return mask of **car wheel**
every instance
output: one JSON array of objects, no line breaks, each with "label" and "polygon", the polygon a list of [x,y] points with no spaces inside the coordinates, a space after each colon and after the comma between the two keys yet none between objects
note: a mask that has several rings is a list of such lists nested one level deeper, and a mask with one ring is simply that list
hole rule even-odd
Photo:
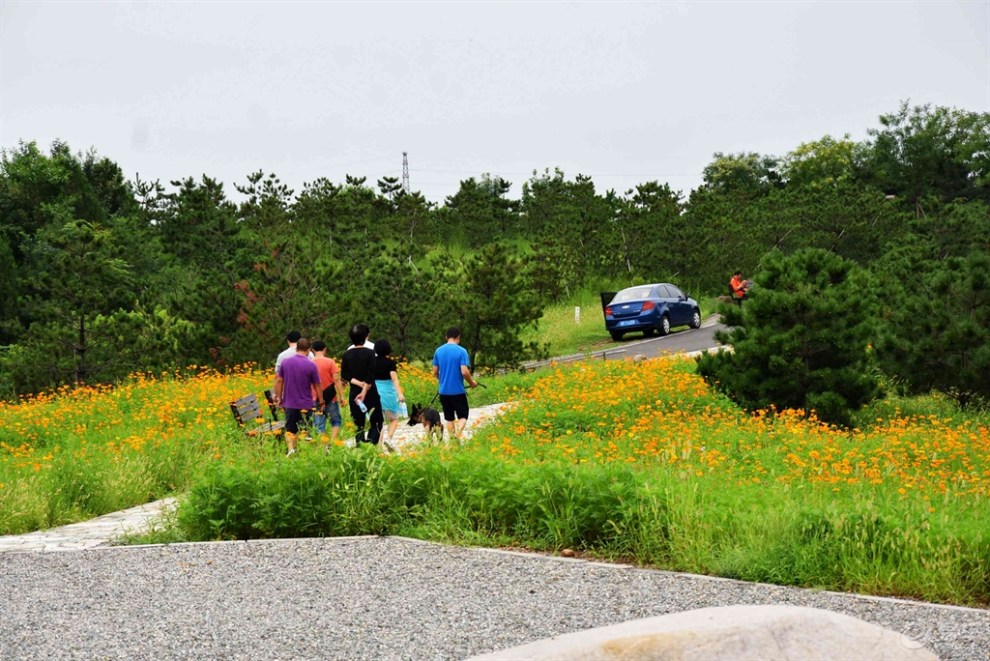
[{"label": "car wheel", "polygon": [[664,315],[661,320],[660,324],[656,330],[660,336],[665,336],[669,334],[671,329],[670,321],[668,316]]},{"label": "car wheel", "polygon": [[692,313],[692,318],[690,324],[689,324],[692,329],[700,328],[701,324],[701,317],[699,309],[695,309]]},{"label": "car wheel", "polygon": [[614,341],[621,341],[623,336],[622,332],[615,331],[611,331],[610,333],[611,337]]}]

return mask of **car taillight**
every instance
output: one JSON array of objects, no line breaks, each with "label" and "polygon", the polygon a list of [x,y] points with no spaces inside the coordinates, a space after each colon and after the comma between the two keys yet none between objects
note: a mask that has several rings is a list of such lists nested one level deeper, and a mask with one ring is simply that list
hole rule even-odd
[{"label": "car taillight", "polygon": [[605,314],[608,316],[612,316],[612,310],[610,306],[607,306],[605,309]]},{"label": "car taillight", "polygon": [[655,308],[655,303],[651,301],[647,301],[645,302],[644,302],[642,307],[642,311],[646,311],[651,310]]}]

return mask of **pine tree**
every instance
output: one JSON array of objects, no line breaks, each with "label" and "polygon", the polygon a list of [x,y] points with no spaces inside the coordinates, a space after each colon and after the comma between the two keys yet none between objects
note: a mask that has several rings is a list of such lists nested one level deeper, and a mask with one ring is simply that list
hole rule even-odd
[{"label": "pine tree", "polygon": [[733,327],[718,338],[733,345],[733,350],[702,356],[698,362],[698,373],[748,410],[768,408],[813,410],[822,421],[843,425],[850,425],[852,413],[879,394],[879,386],[872,366],[869,347],[873,333],[875,304],[870,295],[865,272],[850,261],[819,249],[805,249],[788,256],[773,251],[765,257],[751,297],[739,308],[730,310],[725,321]]}]

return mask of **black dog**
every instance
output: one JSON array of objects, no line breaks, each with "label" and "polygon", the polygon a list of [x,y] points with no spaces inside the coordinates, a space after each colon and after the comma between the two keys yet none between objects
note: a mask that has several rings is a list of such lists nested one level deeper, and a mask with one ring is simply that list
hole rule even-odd
[{"label": "black dog", "polygon": [[426,439],[434,442],[441,442],[443,439],[443,426],[440,414],[436,409],[422,406],[418,404],[414,404],[410,412],[408,424],[412,426],[419,424],[423,426],[426,431]]}]

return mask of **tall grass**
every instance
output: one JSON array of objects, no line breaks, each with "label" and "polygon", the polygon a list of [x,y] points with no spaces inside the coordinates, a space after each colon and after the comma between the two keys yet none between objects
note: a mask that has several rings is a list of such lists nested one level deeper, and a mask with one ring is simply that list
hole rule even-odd
[{"label": "tall grass", "polygon": [[[215,463],[266,464],[285,450],[271,438],[249,439],[235,426],[227,402],[249,393],[258,395],[272,383],[270,373],[247,366],[226,374],[194,367],[182,372],[157,375],[138,374],[114,388],[65,388],[16,403],[0,402],[0,534],[16,534],[71,523],[186,491],[202,474],[205,467]],[[533,375],[514,374],[483,382],[489,387],[471,391],[471,402],[477,405],[513,400],[534,380]],[[400,368],[406,395],[413,402],[429,403],[436,395],[436,384],[428,368],[406,365]],[[344,436],[354,432],[345,412]]]},{"label": "tall grass", "polygon": [[[550,355],[563,356],[590,352],[607,348],[612,342],[606,330],[598,291],[582,289],[563,302],[546,307],[537,329],[528,331],[523,337],[524,341],[535,341],[549,346]],[[576,321],[575,308],[581,309]]]},{"label": "tall grass", "polygon": [[0,403],[0,535],[25,532],[73,522],[153,500],[186,489],[200,474],[204,462],[227,458],[248,458],[260,448],[244,444],[227,407],[229,401],[250,391],[260,392],[258,373],[242,370],[225,376],[206,370],[194,370],[187,374],[137,375],[119,387],[68,389],[31,398],[18,404]]},{"label": "tall grass", "polygon": [[387,459],[369,450],[322,455],[310,453],[295,463],[280,461],[276,466],[215,467],[198,483],[180,509],[179,522],[185,539],[233,539],[364,534],[394,534],[461,544],[521,546],[547,551],[571,548],[592,556],[650,566],[774,583],[907,596],[961,604],[987,604],[990,599],[990,538],[978,517],[931,516],[915,503],[876,500],[837,502],[824,492],[796,493],[750,486],[726,490],[718,477],[689,478],[671,469],[643,471],[632,465],[558,464],[515,464],[466,452],[431,451],[403,460]]}]

